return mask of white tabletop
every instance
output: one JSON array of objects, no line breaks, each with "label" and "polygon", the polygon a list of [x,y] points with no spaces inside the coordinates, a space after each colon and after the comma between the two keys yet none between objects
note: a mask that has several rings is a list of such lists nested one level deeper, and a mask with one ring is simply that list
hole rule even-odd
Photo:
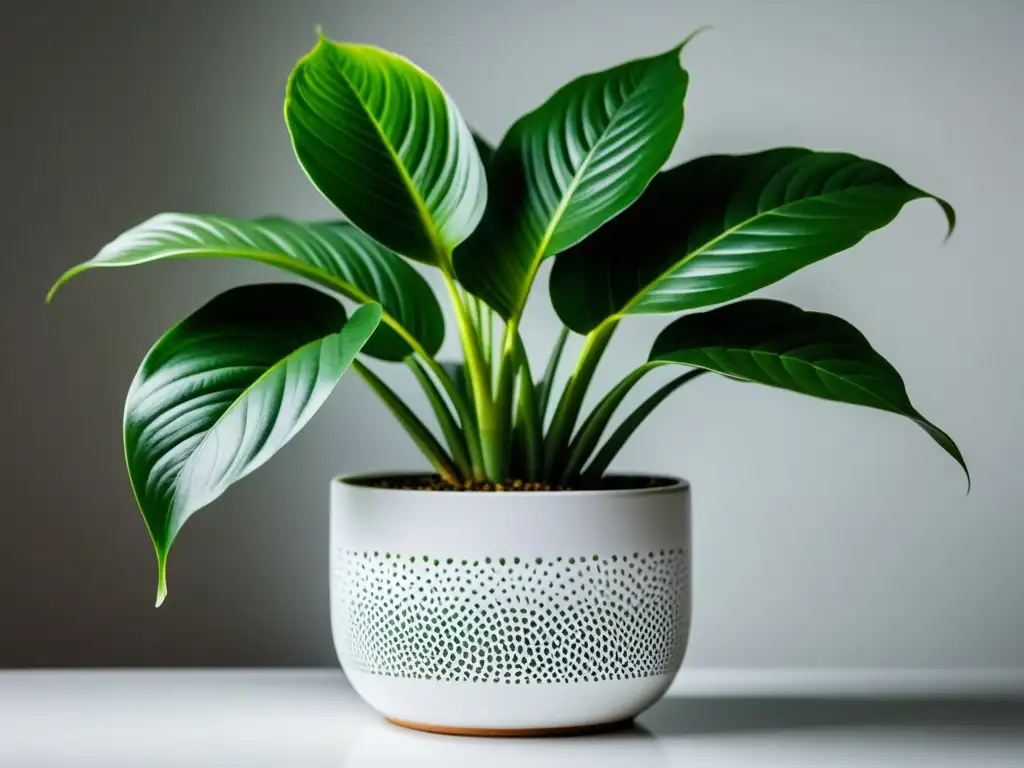
[{"label": "white tabletop", "polygon": [[684,673],[668,698],[643,715],[634,730],[601,736],[548,739],[489,739],[437,736],[404,730],[386,723],[359,701],[338,670],[189,671],[0,671],[0,766],[101,766],[105,768],[159,766],[333,766],[478,766],[529,768],[701,766],[863,767],[1024,766],[1024,698],[1014,698],[998,676],[973,691],[950,696],[928,676],[896,690],[879,680],[847,678],[844,685],[814,683],[814,676],[771,675],[752,678],[741,673]]}]

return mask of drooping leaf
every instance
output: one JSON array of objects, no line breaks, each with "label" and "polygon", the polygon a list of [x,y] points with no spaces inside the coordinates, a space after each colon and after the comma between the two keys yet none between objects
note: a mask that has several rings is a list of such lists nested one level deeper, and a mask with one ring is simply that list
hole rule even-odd
[{"label": "drooping leaf", "polygon": [[[636,204],[589,238],[558,257],[551,273],[550,294],[562,322],[577,332],[586,333],[612,315],[670,312],[707,306],[735,299],[774,282],[805,266],[850,247],[893,220],[905,203],[932,195],[909,184],[886,166],[848,154],[820,152],[797,148],[781,148],[753,154],[706,156],[659,174]],[[934,198],[942,206],[952,231],[955,212],[944,200]]]},{"label": "drooping leaf", "polygon": [[581,240],[635,201],[669,156],[681,129],[688,76],[680,64],[680,46],[659,56],[629,62],[611,69],[583,76],[558,90],[547,102],[515,123],[505,136],[488,165],[490,198],[484,219],[474,235],[455,252],[455,269],[461,283],[506,319],[520,315],[539,263]]},{"label": "drooping leaf", "polygon": [[336,300],[312,288],[295,284],[270,284],[239,287],[219,295],[164,335],[146,356],[128,393],[124,418],[125,454],[133,488],[156,551],[159,570],[157,606],[166,594],[165,567],[168,551],[189,516],[218,497],[232,484],[263,464],[292,438],[318,410],[379,323],[382,309],[375,303],[359,308],[347,322],[344,307]]},{"label": "drooping leaf", "polygon": [[284,109],[286,121],[298,159],[316,187],[358,227],[396,252],[428,264],[438,264],[474,230],[486,206],[487,192],[484,171],[469,130],[451,99],[429,75],[401,56],[371,46],[332,42],[322,37],[313,50],[299,61],[289,79]]},{"label": "drooping leaf", "polygon": [[[307,279],[361,303],[376,302],[423,346],[427,354],[435,355],[445,337],[443,313],[429,285],[411,265],[346,222],[330,222],[303,224],[280,218],[248,220],[209,215],[162,213],[132,228],[102,248],[94,258],[67,271],[52,288],[47,300],[70,278],[90,268],[132,266],[171,258],[240,258],[274,266]],[[402,360],[412,351],[394,330],[382,324],[364,350],[366,354],[389,361]]]},{"label": "drooping leaf", "polygon": [[682,317],[663,330],[653,345],[650,360],[684,364],[720,373],[736,379],[760,383],[830,400],[875,408],[905,416],[919,425],[948,453],[968,472],[964,459],[952,438],[919,413],[911,403],[903,381],[896,369],[872,347],[864,336],[849,323],[832,315],[807,311],[783,302],[753,299]]}]

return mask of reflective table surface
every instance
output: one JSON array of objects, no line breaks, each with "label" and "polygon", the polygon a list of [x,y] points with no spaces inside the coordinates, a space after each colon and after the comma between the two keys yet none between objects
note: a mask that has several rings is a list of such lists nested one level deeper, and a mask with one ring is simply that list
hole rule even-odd
[{"label": "reflective table surface", "polygon": [[488,739],[429,735],[389,725],[359,701],[338,670],[200,670],[162,671],[0,671],[0,766],[103,766],[107,768],[157,766],[473,766],[531,768],[701,766],[774,766],[826,768],[832,766],[1024,766],[1024,700],[1017,682],[993,674],[987,683],[937,685],[927,677],[895,685],[884,675],[832,679],[812,673],[763,675],[729,672],[683,671],[670,696],[643,715],[630,730],[596,736],[549,739]]}]

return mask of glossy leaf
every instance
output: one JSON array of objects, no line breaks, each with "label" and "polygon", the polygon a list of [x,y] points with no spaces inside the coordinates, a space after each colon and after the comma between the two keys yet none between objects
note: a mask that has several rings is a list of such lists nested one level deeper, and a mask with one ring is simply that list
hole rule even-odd
[{"label": "glossy leaf", "polygon": [[720,373],[736,379],[761,383],[829,400],[865,406],[903,415],[919,425],[968,472],[962,455],[952,439],[918,412],[910,402],[904,383],[896,369],[872,348],[864,336],[849,323],[832,315],[805,311],[784,302],[756,299],[735,303],[721,308],[682,317],[663,330],[653,345],[650,360],[684,364]]},{"label": "glossy leaf", "polygon": [[578,242],[634,202],[667,159],[681,130],[688,76],[680,63],[681,45],[662,55],[630,62],[602,72],[586,75],[559,89],[547,102],[515,123],[500,144],[488,166],[490,200],[481,227],[455,254],[455,268],[460,281],[469,291],[483,299],[506,320],[521,314],[534,276],[542,260]]},{"label": "glossy leaf", "polygon": [[[361,303],[376,302],[430,354],[436,354],[444,338],[444,318],[437,300],[426,281],[411,265],[346,222],[302,224],[281,218],[247,220],[209,215],[165,213],[154,217],[120,235],[90,260],[67,271],[51,289],[48,301],[67,280],[88,269],[130,266],[167,259],[188,258],[238,258],[269,264],[312,281]],[[385,360],[399,361],[411,353],[411,348],[394,330],[382,324],[365,349],[366,354]]]},{"label": "glossy leaf", "polygon": [[178,532],[191,515],[220,496],[230,485],[259,467],[281,449],[314,415],[378,325],[382,313],[379,305],[371,304],[357,310],[348,322],[342,304],[322,292],[297,284],[266,284],[235,288],[216,297],[163,336],[145,357],[128,394],[124,419],[125,452],[132,486],[155,547],[159,565],[158,606],[166,595],[166,556]]},{"label": "glossy leaf", "polygon": [[475,229],[488,200],[484,171],[470,132],[451,99],[431,77],[403,57],[371,46],[332,42],[322,37],[314,49],[297,64],[288,82],[284,113],[296,155],[312,181],[353,223],[392,250],[429,264],[445,264],[451,251]]},{"label": "glossy leaf", "polygon": [[[672,312],[711,305],[738,298],[781,279],[799,269],[848,248],[894,219],[906,202],[933,196],[907,183],[887,167],[849,154],[818,152],[796,148],[782,148],[754,154],[706,156],[660,174],[633,207],[556,260],[550,280],[551,298],[560,317],[571,329],[585,334],[612,315]],[[952,232],[955,212],[946,202],[934,197],[943,208]]]}]

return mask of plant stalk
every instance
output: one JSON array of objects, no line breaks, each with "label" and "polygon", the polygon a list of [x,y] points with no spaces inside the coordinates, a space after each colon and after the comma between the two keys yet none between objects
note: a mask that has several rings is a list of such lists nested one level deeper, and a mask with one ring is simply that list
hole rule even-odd
[{"label": "plant stalk", "polygon": [[612,434],[590,464],[587,467],[582,476],[582,485],[594,485],[601,479],[611,462],[645,419],[671,394],[682,385],[707,372],[703,369],[695,369],[686,372],[665,384],[650,396],[628,416]]},{"label": "plant stalk", "polygon": [[486,478],[473,478],[477,480],[487,479],[494,483],[504,479],[504,468],[501,457],[502,449],[507,447],[506,433],[500,429],[500,419],[496,417],[494,405],[491,399],[490,372],[484,359],[478,337],[471,322],[468,309],[463,303],[456,285],[449,271],[442,271],[453,303],[458,325],[473,394],[480,444]]},{"label": "plant stalk", "polygon": [[616,410],[633,387],[652,369],[669,363],[648,362],[634,370],[620,381],[594,408],[581,426],[568,449],[568,457],[559,479],[559,483],[564,485],[569,484],[577,478],[596,447]]},{"label": "plant stalk", "polygon": [[524,446],[525,462],[525,480],[538,480],[543,466],[543,455],[544,451],[542,418],[539,410],[537,396],[528,358],[521,338],[517,333],[515,350],[519,377],[519,394],[516,415],[516,424],[521,425]]},{"label": "plant stalk", "polygon": [[425,425],[392,390],[361,361],[357,359],[352,362],[351,366],[367,383],[373,391],[377,394],[407,432],[441,477],[446,481],[456,485],[461,484],[458,470],[444,449]]},{"label": "plant stalk", "polygon": [[569,334],[569,327],[563,326],[553,348],[540,383],[537,389],[538,409],[542,423],[546,416],[550,395],[554,385],[554,380]]},{"label": "plant stalk", "polygon": [[434,383],[424,365],[411,356],[406,362],[423,389],[432,408],[453,459],[463,479],[473,477],[473,467],[469,454],[466,436],[452,415],[440,392]]},{"label": "plant stalk", "polygon": [[564,457],[588,388],[598,364],[605,351],[618,322],[618,316],[611,316],[588,334],[574,372],[567,383],[555,411],[545,442],[545,463],[544,474],[548,477],[556,476],[560,462]]}]

